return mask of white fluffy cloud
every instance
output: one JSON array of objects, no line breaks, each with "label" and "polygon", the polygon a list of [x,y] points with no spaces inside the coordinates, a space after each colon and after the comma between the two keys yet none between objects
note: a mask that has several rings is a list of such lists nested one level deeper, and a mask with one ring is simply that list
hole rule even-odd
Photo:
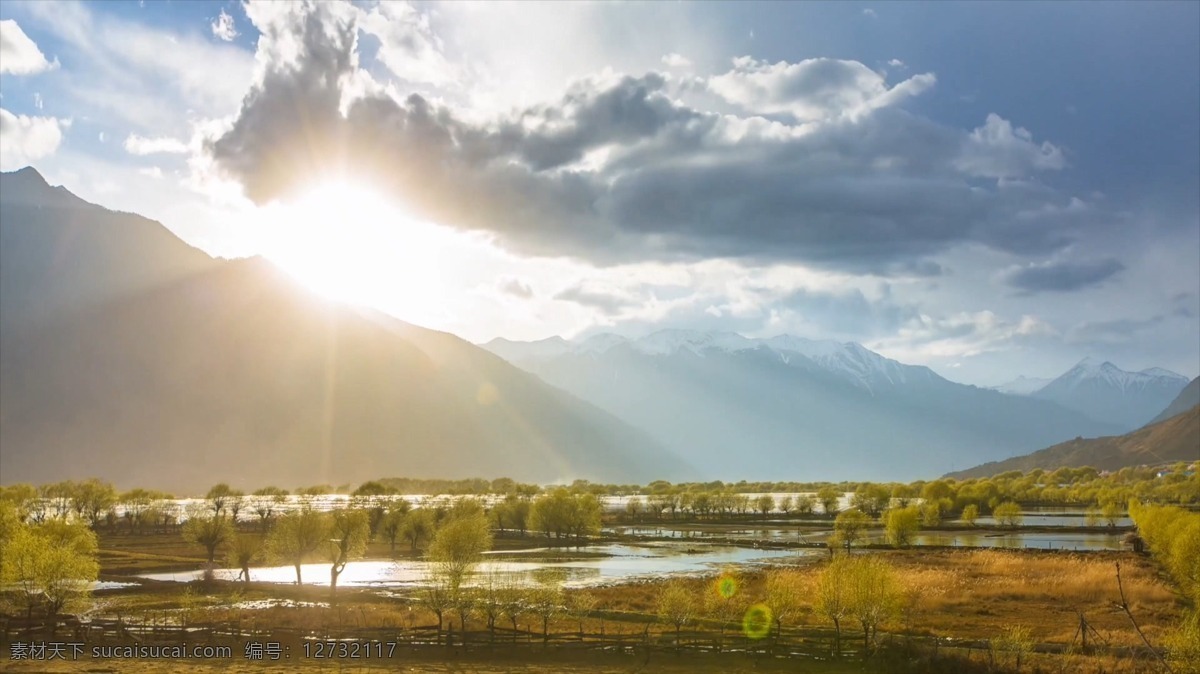
[{"label": "white fluffy cloud", "polygon": [[663,64],[670,68],[683,68],[690,67],[692,64],[691,60],[678,53],[673,52],[663,56],[661,60]]},{"label": "white fluffy cloud", "polygon": [[239,34],[235,26],[235,22],[232,16],[227,13],[222,9],[216,19],[212,22],[210,27],[213,35],[219,39],[228,42],[234,40]]},{"label": "white fluffy cloud", "polygon": [[926,362],[931,358],[954,358],[969,357],[1010,348],[1021,341],[1057,334],[1057,330],[1035,315],[1025,314],[1015,321],[1007,320],[989,310],[965,312],[939,317],[921,315],[898,330],[894,336],[868,342],[867,346],[881,353],[905,362]]},{"label": "white fluffy cloud", "polygon": [[47,60],[34,41],[27,36],[15,20],[0,20],[0,73],[8,73],[18,75],[27,75],[58,67],[57,58],[52,63]]},{"label": "white fluffy cloud", "polygon": [[989,114],[984,125],[973,130],[964,143],[963,154],[956,164],[964,171],[975,176],[1001,179],[1026,177],[1037,171],[1062,169],[1067,165],[1061,149],[1047,141],[1037,144],[1028,130],[1020,127],[1014,128],[1011,122],[995,114]]},{"label": "white fluffy cloud", "polygon": [[405,2],[382,2],[360,15],[359,26],[364,32],[379,39],[381,43],[377,58],[396,76],[410,82],[443,85],[456,81],[459,76],[458,69],[446,60],[441,41],[431,28],[429,16]]},{"label": "white fluffy cloud", "polygon": [[751,112],[772,114],[789,113],[800,121],[814,121],[861,114],[871,110],[896,104],[905,97],[917,95],[933,86],[937,80],[932,73],[919,74],[890,88],[883,76],[859,62],[826,58],[815,58],[793,63],[782,61],[772,64],[747,57],[740,57],[734,60],[734,68],[727,73],[710,78],[708,84],[712,91],[726,100]]},{"label": "white fluffy cloud", "polygon": [[769,64],[742,57],[730,72],[706,80],[707,87],[747,111],[733,115],[678,99],[678,81],[658,71],[634,77],[610,71],[574,81],[559,98],[481,120],[448,101],[373,86],[358,64],[358,11],[348,6],[272,4],[247,9],[263,35],[258,44],[259,73],[237,116],[204,144],[204,153],[224,175],[240,182],[250,200],[263,205],[329,173],[354,174],[393,194],[421,217],[454,228],[488,233],[509,250],[528,255],[569,256],[605,265],[638,260],[737,258],[757,262],[785,260],[856,272],[937,274],[927,257],[959,244],[980,243],[997,250],[1049,254],[1071,243],[1079,224],[1064,208],[1070,197],[1045,188],[974,185],[977,175],[1014,176],[1061,166],[1061,153],[1051,144],[1035,145],[1027,132],[994,115],[971,134],[904,111],[896,104],[933,86],[935,75],[925,72],[892,85],[860,62],[826,59]]},{"label": "white fluffy cloud", "polygon": [[183,154],[188,152],[188,146],[183,142],[176,139],[167,137],[153,138],[142,137],[136,134],[129,134],[124,143],[125,150],[131,154],[136,155],[165,154]]},{"label": "white fluffy cloud", "polygon": [[52,155],[58,149],[63,137],[63,129],[68,128],[71,122],[51,117],[33,117],[14,114],[0,107],[0,170],[6,171],[15,170],[31,164],[36,160]]},{"label": "white fluffy cloud", "polygon": [[148,131],[163,133],[182,133],[194,118],[225,115],[240,102],[253,74],[253,56],[234,45],[210,40],[195,32],[177,33],[166,27],[151,26],[124,19],[90,4],[36,2],[25,5],[25,11],[38,27],[60,39],[60,57],[70,60],[70,68],[63,75],[68,95],[56,100],[56,104],[86,109],[89,117]]}]

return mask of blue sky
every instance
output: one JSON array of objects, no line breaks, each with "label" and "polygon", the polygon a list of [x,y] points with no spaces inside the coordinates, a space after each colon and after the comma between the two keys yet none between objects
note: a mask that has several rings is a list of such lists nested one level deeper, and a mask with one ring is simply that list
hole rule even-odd
[{"label": "blue sky", "polygon": [[302,5],[183,2],[67,4],[4,2],[0,78],[0,164],[7,171],[29,164],[91,201],[156,218],[190,242],[220,256],[264,254],[324,292],[478,341],[616,332],[637,336],[662,327],[733,330],[753,337],[787,333],[859,342],[901,361],[927,364],[949,378],[985,386],[1023,375],[1053,377],[1087,354],[1129,369],[1163,366],[1194,377],[1200,369],[1200,11],[1198,3],[763,3]]}]

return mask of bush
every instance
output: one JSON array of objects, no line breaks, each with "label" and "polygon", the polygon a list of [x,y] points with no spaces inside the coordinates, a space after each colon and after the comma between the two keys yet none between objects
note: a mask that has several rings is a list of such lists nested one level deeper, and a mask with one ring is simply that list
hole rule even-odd
[{"label": "bush", "polygon": [[1023,517],[1020,506],[1016,503],[1011,501],[1007,501],[996,506],[993,512],[995,518],[998,525],[1010,527],[1016,527],[1021,524]]}]

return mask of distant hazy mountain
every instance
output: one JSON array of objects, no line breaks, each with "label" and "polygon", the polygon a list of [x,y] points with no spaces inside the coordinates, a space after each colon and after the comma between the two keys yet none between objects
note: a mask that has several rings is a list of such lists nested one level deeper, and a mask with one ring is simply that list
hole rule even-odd
[{"label": "distant hazy mountain", "polygon": [[4,327],[22,326],[27,329],[69,316],[72,312],[180,280],[218,267],[221,262],[186,244],[160,224],[137,215],[112,211],[87,203],[62,187],[50,187],[36,170],[29,168],[0,175],[0,254],[4,255],[0,271],[0,309]]},{"label": "distant hazy mountain", "polygon": [[1154,418],[1179,395],[1188,382],[1187,377],[1159,368],[1152,368],[1138,372],[1123,371],[1111,363],[1086,358],[1065,373],[1034,393],[1034,397],[1055,402],[1093,418],[1118,424],[1124,432],[1141,427]]},{"label": "distant hazy mountain", "polygon": [[1200,404],[1200,376],[1191,381],[1167,407],[1167,408],[1150,422],[1152,424],[1160,422],[1185,412]]},{"label": "distant hazy mountain", "polygon": [[1043,378],[1031,378],[1022,376],[1018,376],[1015,380],[990,388],[1001,392],[1016,395],[1029,395],[1036,392],[1050,383],[1053,379]]},{"label": "distant hazy mountain", "polygon": [[98,475],[122,485],[196,491],[223,480],[245,487],[355,482],[379,476],[509,476],[523,480],[587,479],[623,482],[687,476],[686,468],[646,434],[458,338],[318,299],[263,259],[215,261],[152,221],[88,204],[61,188],[50,188],[34,170],[0,175],[0,482],[47,481]]},{"label": "distant hazy mountain", "polygon": [[997,459],[1080,435],[1114,433],[1117,429],[1047,401],[952,383],[925,367],[906,365],[884,357],[856,344],[809,340],[786,335],[760,341],[735,334],[665,330],[637,340],[602,334],[575,343],[555,339],[527,344],[495,339],[486,348],[649,432],[709,476],[771,479],[873,479],[904,480],[941,473],[959,466]]},{"label": "distant hazy mountain", "polygon": [[959,479],[985,477],[1013,470],[1025,472],[1038,468],[1050,470],[1062,467],[1074,467],[1091,466],[1101,470],[1118,470],[1122,467],[1196,461],[1200,460],[1200,406],[1195,406],[1183,413],[1121,436],[1088,439],[1078,438],[1026,455],[989,463],[947,475]]}]

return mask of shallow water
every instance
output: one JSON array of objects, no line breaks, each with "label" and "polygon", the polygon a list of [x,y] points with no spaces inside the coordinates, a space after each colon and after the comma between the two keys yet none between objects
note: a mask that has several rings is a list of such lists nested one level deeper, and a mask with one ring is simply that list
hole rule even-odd
[{"label": "shallow water", "polygon": [[1046,549],[1058,550],[1087,551],[1122,550],[1121,541],[1123,534],[1113,533],[992,533],[928,532],[917,534],[914,541],[915,545],[936,545],[982,547]]},{"label": "shallow water", "polygon": [[[1084,513],[1056,514],[1048,514],[1040,512],[1027,512],[1022,514],[1021,526],[1046,526],[1079,527],[1087,526],[1087,519]],[[979,516],[974,523],[981,526],[996,526],[996,519],[990,516]],[[1132,520],[1126,516],[1115,519],[1115,527],[1128,527],[1133,526]],[[1095,526],[1106,526],[1108,522],[1102,519]],[[956,521],[961,523],[961,519]]]},{"label": "shallow water", "polygon": [[605,528],[603,532],[607,534],[677,539],[702,541],[715,538],[722,539],[756,540],[770,542],[816,542],[824,540],[830,530],[821,530],[754,526],[730,525],[693,526],[686,525],[670,526],[617,526]]},{"label": "shallow water", "polygon": [[137,587],[138,583],[110,581],[94,581],[89,584],[89,590],[94,591],[98,591],[120,589],[130,587]]},{"label": "shallow water", "polygon": [[[727,546],[707,546],[694,550],[683,544],[662,543],[633,546],[612,544],[580,547],[581,552],[606,554],[611,556],[562,562],[510,559],[513,554],[530,550],[503,552],[489,555],[474,577],[476,584],[489,572],[508,574],[517,582],[533,584],[543,574],[551,573],[563,576],[566,587],[582,587],[608,584],[680,574],[687,575],[710,573],[726,565],[751,565],[806,555],[821,554],[816,550],[765,550]],[[424,584],[428,576],[429,564],[422,560],[362,561],[349,563],[337,581],[340,586],[375,587],[398,587]],[[251,580],[262,582],[292,583],[296,580],[293,566],[252,567]],[[306,584],[329,585],[329,564],[315,563],[301,565],[302,580]],[[202,571],[148,574],[141,578],[166,581],[189,581],[199,578]],[[233,568],[216,571],[218,577],[232,579],[240,573]],[[570,554],[574,549],[564,549],[563,554]]]},{"label": "shallow water", "polygon": [[[1120,550],[1123,532],[1084,533],[1076,532],[1051,532],[989,531],[985,529],[979,531],[965,532],[930,531],[917,533],[914,538],[914,545],[1056,549],[1079,550]],[[765,528],[730,525],[707,527],[613,527],[605,531],[620,534],[688,539],[694,539],[703,546],[705,539],[724,538],[770,542],[790,542],[819,543],[826,542],[832,529],[798,531],[797,529]],[[879,528],[868,532],[864,541],[875,544],[886,544],[885,534]]]}]

